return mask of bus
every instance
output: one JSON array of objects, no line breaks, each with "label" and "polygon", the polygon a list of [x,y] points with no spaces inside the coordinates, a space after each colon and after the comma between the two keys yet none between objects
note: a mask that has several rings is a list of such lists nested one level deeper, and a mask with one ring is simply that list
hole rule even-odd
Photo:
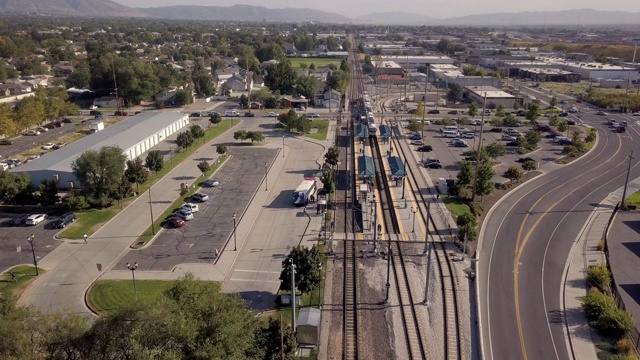
[{"label": "bus", "polygon": [[315,196],[317,189],[316,178],[305,178],[302,182],[296,189],[293,194],[293,204],[297,207],[305,206],[308,204],[310,196]]}]

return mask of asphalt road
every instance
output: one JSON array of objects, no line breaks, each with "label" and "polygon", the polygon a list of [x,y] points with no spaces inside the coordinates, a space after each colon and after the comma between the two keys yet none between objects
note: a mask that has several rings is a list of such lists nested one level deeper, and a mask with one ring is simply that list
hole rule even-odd
[{"label": "asphalt road", "polygon": [[229,152],[232,156],[213,177],[220,182],[220,186],[213,188],[203,188],[199,191],[209,194],[209,200],[203,203],[199,203],[199,211],[194,214],[194,219],[187,221],[185,226],[177,229],[171,228],[167,225],[150,246],[139,251],[130,251],[113,269],[120,270],[127,269],[126,263],[138,262],[140,270],[170,270],[175,266],[182,263],[210,263],[215,257],[215,249],[221,250],[233,230],[233,213],[237,213],[236,221],[240,222],[243,211],[250,201],[256,189],[264,179],[264,163],[271,164],[274,157],[279,154],[278,149],[267,149],[255,147],[231,147]]},{"label": "asphalt road", "polygon": [[[623,185],[628,164],[627,157],[632,150],[640,154],[640,128],[632,117],[618,114],[606,117],[629,121],[628,132],[623,134],[615,133],[603,123],[605,117],[597,116],[590,106],[578,104],[581,109],[580,117],[586,123],[598,129],[599,144],[591,153],[556,171],[539,177],[515,191],[496,207],[483,226],[485,230],[478,265],[479,296],[485,359],[570,359],[565,339],[563,309],[560,303],[562,286],[562,279],[568,254],[572,244],[593,208],[609,193]],[[640,175],[640,168],[636,159],[632,168],[632,178]],[[545,96],[538,94],[538,98],[545,100]]]}]

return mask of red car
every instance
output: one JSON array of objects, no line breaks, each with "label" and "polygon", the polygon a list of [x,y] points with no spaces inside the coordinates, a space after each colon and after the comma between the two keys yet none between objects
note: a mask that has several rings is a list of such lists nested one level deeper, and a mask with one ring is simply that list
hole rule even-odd
[{"label": "red car", "polygon": [[173,228],[177,228],[181,227],[185,225],[185,221],[182,219],[178,217],[172,217],[167,220],[167,221]]}]

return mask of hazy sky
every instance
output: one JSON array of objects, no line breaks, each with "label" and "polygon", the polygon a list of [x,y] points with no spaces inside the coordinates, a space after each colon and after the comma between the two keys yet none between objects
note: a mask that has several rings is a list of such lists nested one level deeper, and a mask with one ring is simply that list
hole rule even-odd
[{"label": "hazy sky", "polygon": [[635,0],[561,0],[512,1],[506,0],[428,0],[404,0],[400,1],[386,0],[333,0],[311,1],[269,0],[242,0],[237,2],[217,0],[113,0],[128,7],[155,7],[173,5],[192,5],[229,6],[235,4],[257,5],[272,8],[282,8],[286,7],[299,8],[307,7],[341,14],[348,17],[354,17],[376,12],[403,11],[401,12],[421,13],[436,18],[443,18],[485,13],[532,11],[547,11],[579,9],[640,11],[640,3]]}]

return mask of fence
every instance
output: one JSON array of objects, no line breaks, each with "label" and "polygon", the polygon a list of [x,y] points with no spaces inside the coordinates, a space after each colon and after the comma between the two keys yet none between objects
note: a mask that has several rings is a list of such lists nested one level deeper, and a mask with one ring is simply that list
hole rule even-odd
[{"label": "fence", "polygon": [[[611,286],[610,288],[612,297],[616,303],[619,309],[626,310],[624,302],[617,287],[610,265],[608,242],[608,233],[611,225],[620,207],[620,202],[615,207],[605,228],[603,236],[604,244],[604,250],[606,261],[606,265],[608,270],[611,275]],[[636,352],[640,352],[640,330],[636,325],[631,332],[628,337],[633,343],[634,348]]]}]

